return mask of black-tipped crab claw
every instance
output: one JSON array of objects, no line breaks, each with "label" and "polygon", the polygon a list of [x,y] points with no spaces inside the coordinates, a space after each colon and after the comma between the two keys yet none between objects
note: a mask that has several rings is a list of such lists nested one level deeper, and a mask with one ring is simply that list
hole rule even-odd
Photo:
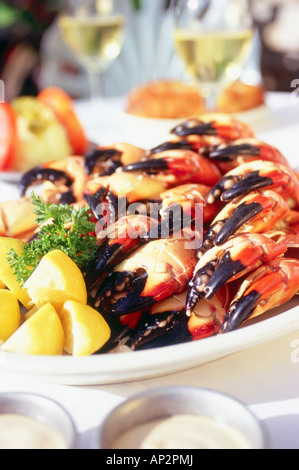
[{"label": "black-tipped crab claw", "polygon": [[180,294],[168,298],[164,301],[157,304],[148,312],[143,314],[136,328],[132,333],[127,343],[131,350],[138,350],[147,349],[155,347],[159,347],[190,341],[192,338],[188,328],[188,323],[189,319],[185,313],[185,295]]},{"label": "black-tipped crab claw", "polygon": [[84,169],[84,157],[69,157],[65,159],[46,163],[31,170],[24,174],[20,181],[19,188],[21,196],[29,195],[30,191],[34,191],[41,197],[44,202],[48,202],[56,204],[71,204],[82,201],[84,190],[87,183],[87,176]]},{"label": "black-tipped crab claw", "polygon": [[188,185],[178,186],[161,194],[160,199],[159,210],[154,216],[138,214],[127,215],[119,219],[106,230],[101,231],[97,234],[99,245],[94,261],[91,265],[86,276],[86,282],[89,288],[95,284],[99,284],[103,275],[112,270],[115,265],[120,263],[122,259],[133,251],[138,249],[143,244],[155,240],[181,236],[182,232],[186,230],[194,242],[202,240],[202,224],[209,222],[214,218],[218,210],[218,205],[208,205],[204,202],[209,191],[209,187],[194,184]]},{"label": "black-tipped crab claw", "polygon": [[198,149],[192,142],[184,139],[180,140],[163,142],[163,143],[151,149],[148,153],[149,157],[150,156],[167,151],[174,150],[186,150],[197,151]]},{"label": "black-tipped crab claw", "polygon": [[147,243],[147,236],[159,222],[145,215],[129,215],[120,219],[114,224],[110,225],[107,231],[101,232],[97,235],[100,242],[97,252],[93,261],[90,265],[87,273],[85,279],[88,289],[95,289],[94,284],[98,286],[101,282],[103,276],[113,269],[113,267],[119,264],[133,251],[139,248],[143,241]]},{"label": "black-tipped crab claw", "polygon": [[291,212],[287,202],[275,191],[266,190],[264,191],[256,191],[242,198],[235,199],[225,207],[218,215],[204,236],[203,244],[198,253],[199,258],[201,256],[214,246],[220,246],[233,236],[242,233],[263,233],[271,230],[281,221],[287,221],[288,217]]},{"label": "black-tipped crab claw", "polygon": [[85,170],[88,176],[99,177],[110,176],[119,168],[125,165],[139,161],[145,156],[145,151],[138,147],[125,143],[118,143],[111,147],[96,148],[89,152],[85,157]]},{"label": "black-tipped crab claw", "polygon": [[24,174],[21,179],[19,186],[20,196],[23,197],[25,196],[28,189],[43,182],[48,181],[56,185],[63,185],[71,188],[73,182],[66,172],[50,168],[43,168],[42,166],[38,166]]},{"label": "black-tipped crab claw", "polygon": [[226,174],[220,182],[215,185],[210,192],[207,199],[208,203],[214,204],[219,199],[224,202],[229,202],[238,197],[246,195],[253,191],[260,189],[267,188],[275,191],[282,195],[288,202],[291,208],[299,207],[299,182],[297,176],[291,168],[277,163],[261,161],[253,161],[255,162],[246,163]]},{"label": "black-tipped crab claw", "polygon": [[106,312],[121,315],[125,315],[148,308],[156,303],[161,301],[173,294],[182,292],[187,288],[188,284],[192,277],[196,262],[196,257],[195,252],[186,246],[186,241],[182,239],[176,240],[165,239],[151,242],[143,246],[119,265],[115,267],[114,271],[108,275],[94,296],[94,304],[96,308],[105,309]]},{"label": "black-tipped crab claw", "polygon": [[231,239],[221,247],[215,247],[205,254],[198,263],[195,269],[194,275],[189,285],[186,307],[186,313],[190,316],[200,300],[205,297],[207,300],[211,300],[218,291],[227,283],[235,280],[258,268],[263,264],[277,257],[284,255],[287,250],[287,245],[285,240],[276,241],[264,235],[252,234],[244,234]]},{"label": "black-tipped crab claw", "polygon": [[208,115],[203,115],[186,120],[171,130],[171,133],[180,137],[185,137],[193,135],[208,136],[213,136],[218,137],[228,142],[242,138],[254,137],[252,131],[248,126],[229,115],[225,114],[206,114]]},{"label": "black-tipped crab claw", "polygon": [[289,166],[287,160],[277,148],[259,140],[252,138],[248,138],[246,139],[239,139],[230,143],[223,143],[219,145],[212,146],[202,150],[203,153],[206,157],[219,162],[228,162],[235,163],[236,166],[240,166],[244,163],[255,160],[270,161],[283,164]]},{"label": "black-tipped crab claw", "polygon": [[96,218],[99,220],[103,218],[103,210],[111,213],[107,219],[116,221],[120,213],[122,215],[126,214],[126,208],[132,204],[139,203],[153,199],[166,190],[166,185],[163,181],[159,181],[146,174],[142,175],[137,173],[126,173],[120,171],[112,174],[111,176],[95,178],[89,181],[85,188],[84,195],[84,199],[89,203]]},{"label": "black-tipped crab claw", "polygon": [[299,292],[299,261],[294,259],[277,258],[271,261],[252,273],[243,283],[229,309],[219,332],[221,334],[229,332],[237,329],[246,321],[284,304],[291,300]]},{"label": "black-tipped crab claw", "polygon": [[221,173],[215,165],[203,156],[193,151],[187,150],[175,150],[177,149],[155,154],[149,158],[144,159],[139,162],[127,166],[123,168],[123,172],[144,172],[152,175],[156,175],[157,180],[161,174],[162,180],[166,182],[169,186],[176,186],[191,183],[202,184],[212,186],[218,182],[221,178]]}]

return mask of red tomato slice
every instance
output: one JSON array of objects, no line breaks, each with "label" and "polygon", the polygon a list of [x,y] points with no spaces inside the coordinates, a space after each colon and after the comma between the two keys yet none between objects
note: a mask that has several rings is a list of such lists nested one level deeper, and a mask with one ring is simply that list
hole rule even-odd
[{"label": "red tomato slice", "polygon": [[17,145],[17,125],[16,116],[11,106],[7,103],[0,103],[0,171],[7,171],[12,169],[14,165],[16,149]]},{"label": "red tomato slice", "polygon": [[56,87],[48,87],[40,92],[38,96],[38,100],[48,107],[52,109],[57,119],[64,128],[68,136],[71,147],[74,155],[84,155],[88,149],[88,141],[84,130],[75,112],[73,103],[68,94],[61,89]]}]

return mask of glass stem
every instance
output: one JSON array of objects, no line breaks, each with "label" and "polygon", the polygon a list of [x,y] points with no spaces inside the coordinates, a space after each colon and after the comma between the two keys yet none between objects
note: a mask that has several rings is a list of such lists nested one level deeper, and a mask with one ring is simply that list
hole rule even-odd
[{"label": "glass stem", "polygon": [[207,112],[215,112],[217,108],[217,101],[219,93],[218,89],[217,89],[208,88],[203,90],[203,95],[205,99],[205,104]]},{"label": "glass stem", "polygon": [[90,91],[90,95],[91,99],[94,99],[100,97],[101,93],[101,75],[99,72],[89,71],[88,73],[89,79]]}]

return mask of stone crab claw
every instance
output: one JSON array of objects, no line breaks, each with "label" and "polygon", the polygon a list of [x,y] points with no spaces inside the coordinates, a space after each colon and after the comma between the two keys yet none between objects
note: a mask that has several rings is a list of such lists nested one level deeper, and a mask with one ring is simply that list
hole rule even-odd
[{"label": "stone crab claw", "polygon": [[171,133],[180,137],[184,137],[192,135],[211,136],[219,137],[225,141],[233,141],[242,138],[254,137],[253,131],[244,123],[227,114],[215,113],[208,114],[186,120],[171,130]]},{"label": "stone crab claw", "polygon": [[246,138],[242,139],[239,139],[230,143],[223,143],[203,149],[203,154],[212,160],[222,162],[229,162],[238,167],[244,163],[255,160],[270,161],[283,164],[289,167],[289,163],[282,153],[275,147],[259,140],[254,138]]},{"label": "stone crab claw", "polygon": [[229,290],[226,286],[219,291],[212,301],[202,300],[193,311],[190,318],[186,316],[186,303],[187,291],[180,294],[176,294],[171,296],[165,300],[154,305],[149,311],[142,315],[134,329],[130,332],[128,341],[125,344],[132,350],[139,350],[170,345],[202,339],[217,334],[230,304]]},{"label": "stone crab claw", "polygon": [[243,283],[229,309],[219,332],[221,334],[235,330],[240,327],[242,323],[249,319],[261,315],[266,312],[282,305],[291,300],[299,291],[299,261],[295,259],[278,258],[272,260],[252,273]]},{"label": "stone crab claw", "polygon": [[202,246],[197,255],[201,256],[214,246],[220,246],[229,240],[229,238],[237,234],[244,233],[262,233],[270,231],[278,225],[284,223],[286,226],[291,220],[294,224],[299,215],[296,211],[291,211],[287,202],[281,195],[274,191],[268,190],[262,191],[255,191],[242,198],[236,198],[231,203],[227,204],[214,220],[209,229],[205,235]]},{"label": "stone crab claw", "polygon": [[217,166],[201,155],[191,150],[179,150],[175,149],[155,154],[134,164],[129,165],[123,168],[123,172],[143,172],[151,175],[155,175],[155,179],[162,178],[170,187],[190,183],[205,184],[203,185],[214,186],[221,178],[221,174]]},{"label": "stone crab claw", "polygon": [[120,264],[114,268],[113,272],[109,274],[101,285],[94,298],[94,307],[103,309],[107,312],[121,316],[138,311],[146,309],[174,294],[183,292],[187,287],[192,277],[196,263],[196,257],[195,250],[192,250],[186,246],[186,240],[182,239],[167,239],[153,241],[143,246]]},{"label": "stone crab claw", "polygon": [[109,213],[107,219],[111,223],[118,219],[118,214],[126,215],[126,209],[129,205],[157,198],[163,192],[167,189],[166,184],[162,181],[156,180],[149,175],[137,173],[126,173],[119,171],[109,176],[96,178],[89,181],[85,189],[84,198],[91,207],[93,213],[98,221],[103,217],[102,209],[107,209]]},{"label": "stone crab claw", "polygon": [[87,175],[94,177],[103,177],[112,175],[117,169],[129,164],[134,163],[142,159],[145,155],[145,150],[127,143],[118,143],[110,147],[101,147],[93,149],[86,155],[84,164]]},{"label": "stone crab claw", "polygon": [[190,135],[183,137],[178,136],[173,134],[170,139],[149,150],[146,154],[147,157],[153,156],[153,155],[167,151],[174,150],[188,150],[203,154],[205,156],[209,157],[209,154],[205,155],[205,152],[209,149],[216,148],[225,142],[219,137],[207,135]]},{"label": "stone crab claw", "polygon": [[83,157],[74,157],[76,156],[65,159],[46,163],[31,170],[24,174],[19,184],[19,188],[21,197],[25,196],[34,191],[38,193],[44,202],[60,204],[72,204],[76,202],[81,202],[84,191],[88,178],[84,169],[84,161]]},{"label": "stone crab claw", "polygon": [[292,169],[281,164],[270,162],[258,161],[246,163],[226,174],[219,183],[218,182],[210,192],[207,199],[208,203],[214,204],[219,199],[224,202],[229,202],[238,197],[246,195],[253,191],[260,189],[267,188],[275,191],[282,195],[288,202],[291,208],[295,208],[299,206],[299,181],[296,175]]},{"label": "stone crab claw", "polygon": [[166,346],[170,344],[176,344],[192,340],[188,327],[188,319],[185,314],[185,302],[186,294],[182,294],[174,295],[161,302],[157,303],[149,312],[141,316],[141,318],[135,329],[132,331],[127,343],[128,347],[132,350],[138,350],[147,349],[159,346]]},{"label": "stone crab claw", "polygon": [[124,257],[128,256],[131,252],[139,248],[143,240],[146,241],[146,237],[151,230],[158,224],[158,221],[145,215],[128,215],[118,220],[115,224],[110,225],[107,231],[103,231],[97,234],[99,245],[94,260],[91,264],[85,278],[86,283],[89,290],[94,284],[98,285],[102,281],[102,276],[122,261]]},{"label": "stone crab claw", "polygon": [[191,315],[193,310],[201,299],[205,297],[207,300],[211,300],[216,293],[228,282],[236,280],[259,267],[270,260],[285,254],[287,250],[287,245],[285,240],[275,241],[271,238],[265,235],[253,234],[245,234],[236,236],[220,247],[214,247],[205,254],[198,263],[195,269],[193,277],[189,284],[186,308],[187,315]]},{"label": "stone crab claw", "polygon": [[63,185],[69,187],[72,185],[72,181],[65,171],[58,170],[49,168],[43,168],[42,166],[38,166],[24,174],[21,179],[19,185],[20,196],[23,197],[26,195],[28,189],[34,185],[39,184],[46,181],[49,181],[54,184],[59,185]]},{"label": "stone crab claw", "polygon": [[210,188],[206,186],[193,184],[189,185],[178,186],[161,194],[158,204],[159,209],[152,214],[128,214],[109,226],[107,230],[102,230],[97,234],[99,245],[95,258],[86,275],[86,280],[88,287],[99,283],[104,273],[112,269],[115,265],[120,263],[125,256],[138,249],[142,244],[155,239],[168,238],[175,236],[181,236],[181,232],[190,229],[188,233],[191,236],[194,232],[194,241],[202,241],[202,224],[210,221],[217,214],[218,205],[207,205],[205,201]]}]

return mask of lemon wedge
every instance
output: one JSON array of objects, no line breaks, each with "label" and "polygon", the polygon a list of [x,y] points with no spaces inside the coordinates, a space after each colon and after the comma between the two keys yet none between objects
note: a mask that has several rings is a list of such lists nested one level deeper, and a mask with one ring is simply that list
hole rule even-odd
[{"label": "lemon wedge", "polygon": [[0,340],[4,342],[20,327],[21,323],[21,315],[19,303],[17,299],[11,291],[5,290],[0,290]]},{"label": "lemon wedge", "polygon": [[13,248],[19,256],[22,255],[23,250],[25,243],[19,240],[11,238],[1,237],[0,240],[0,277],[2,285],[5,285],[28,310],[31,301],[26,290],[19,284],[13,270],[8,262],[8,254]]},{"label": "lemon wedge", "polygon": [[75,301],[67,301],[64,305],[61,314],[65,337],[65,341],[64,350],[69,354],[75,356],[84,356],[91,355],[103,347],[110,338],[111,334],[111,330],[102,315],[91,307],[90,306],[81,304]]},{"label": "lemon wedge", "polygon": [[32,306],[39,308],[48,303],[52,305],[59,314],[64,304],[68,300],[75,300],[83,304],[87,304],[87,290],[83,275],[78,266],[66,254],[59,250],[54,250],[44,256],[38,266],[28,280],[24,283],[24,288],[27,289],[28,294],[32,301]]},{"label": "lemon wedge", "polygon": [[31,355],[63,355],[64,339],[64,333],[61,321],[58,314],[50,304],[46,304],[19,327],[2,346],[2,351]]}]

